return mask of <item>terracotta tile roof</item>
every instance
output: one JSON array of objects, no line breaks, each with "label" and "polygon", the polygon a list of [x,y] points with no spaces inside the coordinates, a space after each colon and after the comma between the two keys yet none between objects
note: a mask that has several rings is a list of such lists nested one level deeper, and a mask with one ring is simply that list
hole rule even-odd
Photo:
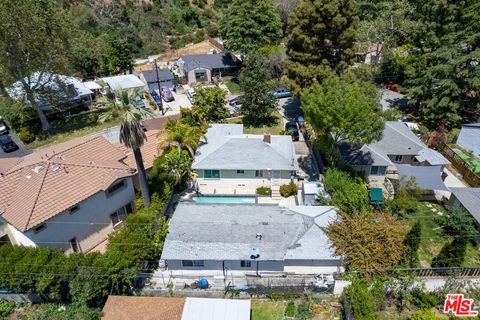
[{"label": "terracotta tile roof", "polygon": [[[144,144],[141,148],[141,151],[145,169],[147,170],[151,168],[155,159],[160,155],[158,151],[157,145],[158,141],[157,136],[159,130],[150,130],[146,132],[147,139]],[[132,168],[136,168],[136,164],[134,155],[132,149],[127,148],[121,144],[117,144],[117,146],[123,153],[126,157],[123,162]]]},{"label": "terracotta tile roof", "polygon": [[185,297],[157,297],[125,296],[109,296],[103,310],[103,320],[129,320],[133,319],[140,320],[156,320],[160,319],[165,320],[181,320],[185,301]]},{"label": "terracotta tile roof", "polygon": [[0,215],[17,229],[21,231],[27,231],[97,193],[105,190],[118,179],[132,175],[135,170],[122,162],[127,156],[102,137],[82,137],[41,150],[14,161],[9,159],[0,159],[0,167],[3,171],[0,180]]}]

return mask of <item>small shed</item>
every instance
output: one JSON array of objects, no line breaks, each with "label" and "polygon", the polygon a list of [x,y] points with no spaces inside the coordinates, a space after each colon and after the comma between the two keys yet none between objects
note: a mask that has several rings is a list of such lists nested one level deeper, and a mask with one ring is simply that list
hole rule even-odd
[{"label": "small shed", "polygon": [[323,184],[319,181],[315,181],[311,182],[304,182],[302,188],[304,205],[308,206],[319,205],[318,200],[319,196],[325,199],[330,199],[330,195],[326,191]]},{"label": "small shed", "polygon": [[194,298],[187,297],[185,303],[182,316],[182,320],[250,320],[251,300],[227,299],[216,299]]}]

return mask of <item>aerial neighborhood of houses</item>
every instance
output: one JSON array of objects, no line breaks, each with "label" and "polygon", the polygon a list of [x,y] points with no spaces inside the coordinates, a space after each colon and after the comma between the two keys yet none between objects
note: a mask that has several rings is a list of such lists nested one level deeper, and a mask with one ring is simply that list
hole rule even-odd
[{"label": "aerial neighborhood of houses", "polygon": [[[352,1],[309,0],[281,2],[248,0],[175,2],[164,4],[153,1],[42,2],[5,0],[0,6],[0,45],[3,51],[0,61],[0,300],[0,319],[151,319],[174,320],[357,319],[446,319],[452,315],[475,315],[480,277],[480,88],[478,39],[460,34],[480,34],[480,22],[474,0],[448,7],[454,32],[438,31],[445,20],[431,21],[433,15],[443,16],[446,5],[437,0],[428,14],[414,4],[397,0],[368,1],[357,9]],[[64,34],[70,22],[79,29],[74,42]],[[457,308],[452,304],[463,297],[471,302],[471,310]],[[446,60],[457,63],[455,72],[445,69]],[[439,27],[430,33],[420,32],[432,23]]]}]

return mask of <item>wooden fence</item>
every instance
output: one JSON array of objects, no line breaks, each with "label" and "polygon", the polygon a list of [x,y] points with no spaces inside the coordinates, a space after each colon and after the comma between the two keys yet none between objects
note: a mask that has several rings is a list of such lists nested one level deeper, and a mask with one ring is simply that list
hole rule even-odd
[{"label": "wooden fence", "polygon": [[471,168],[467,162],[457,157],[455,151],[451,148],[446,145],[444,147],[439,149],[439,152],[445,156],[452,164],[458,172],[462,173],[462,178],[472,187],[480,187],[480,175],[473,172]]}]

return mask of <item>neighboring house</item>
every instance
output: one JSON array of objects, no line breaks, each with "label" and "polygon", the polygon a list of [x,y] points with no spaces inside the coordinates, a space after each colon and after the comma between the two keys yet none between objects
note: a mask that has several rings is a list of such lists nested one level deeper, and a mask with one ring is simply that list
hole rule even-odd
[{"label": "neighboring house", "polygon": [[381,59],[381,54],[383,45],[379,43],[358,43],[355,45],[356,53],[356,63],[364,63],[370,65],[375,65],[379,63]]},{"label": "neighboring house", "polygon": [[130,320],[132,319],[153,320],[159,319],[164,320],[250,320],[251,310],[251,302],[247,299],[214,299],[210,298],[170,297],[127,296],[109,296],[102,311],[103,315],[102,320]]},{"label": "neighboring house", "polygon": [[384,188],[384,182],[398,181],[403,176],[408,178],[415,177],[418,186],[428,191],[441,190],[448,191],[442,180],[443,166],[451,163],[439,153],[429,148],[411,131],[406,123],[402,122],[388,121],[385,126],[381,140],[360,146],[344,143],[340,145],[340,151],[343,157],[345,163],[350,165],[354,170],[363,172],[367,178],[370,187],[375,188]]},{"label": "neighboring house", "polygon": [[147,85],[150,91],[154,91],[158,92],[158,84],[160,84],[160,87],[172,88],[174,85],[174,76],[172,72],[168,69],[158,69],[158,81],[157,78],[157,71],[153,70],[144,71],[139,74],[139,78]]},{"label": "neighboring house", "polygon": [[100,78],[108,85],[111,91],[137,89],[137,88],[143,90],[145,85],[139,78],[132,74],[124,75]]},{"label": "neighboring house", "polygon": [[213,77],[221,78],[221,77],[229,75],[236,75],[241,67],[241,63],[236,57],[229,53],[224,53],[220,54],[211,54],[189,55],[182,56],[177,62],[179,77],[189,84],[202,83],[210,83]]},{"label": "neighboring house", "polygon": [[383,111],[385,111],[391,109],[406,110],[410,107],[412,107],[408,104],[408,100],[405,95],[388,89],[382,89],[380,90],[381,96],[381,103]]},{"label": "neighboring house", "polygon": [[331,274],[341,270],[340,257],[335,255],[328,238],[322,229],[336,219],[335,207],[321,206],[296,206],[286,207],[274,205],[220,204],[197,204],[187,201],[179,203],[169,224],[169,231],[163,249],[161,258],[167,266],[167,270],[163,271],[166,275],[181,277],[188,276],[206,277],[211,282],[215,279],[233,276],[258,275],[273,273],[308,274],[324,273]]},{"label": "neighboring house", "polygon": [[475,220],[480,226],[480,188],[449,188],[452,194],[449,200],[448,204],[460,206],[470,213]]},{"label": "neighboring house", "polygon": [[[73,77],[55,74],[47,72],[35,72],[30,76],[23,79],[30,87],[34,93],[35,100],[40,109],[47,111],[52,111],[52,104],[57,108],[66,105],[73,106],[90,103],[94,96],[93,92],[80,81]],[[7,89],[9,96],[16,101],[24,99],[26,94],[20,81],[17,81]],[[25,107],[31,107],[29,101],[25,100]]]},{"label": "neighboring house", "polygon": [[109,234],[115,230],[130,213],[134,212],[135,191],[132,177],[136,171],[124,163],[128,156],[102,137],[81,137],[36,152],[21,158],[0,159],[0,238],[3,243],[8,242],[16,245],[33,246],[45,246],[59,248],[69,252],[86,252],[94,250],[97,245],[102,247]]},{"label": "neighboring house", "polygon": [[243,134],[243,124],[212,124],[206,134],[206,142],[201,144],[196,153],[192,168],[197,172],[196,184],[200,193],[209,194],[255,194],[258,187],[272,187],[295,182],[298,168],[294,146],[290,135],[263,135]]},{"label": "neighboring house", "polygon": [[457,139],[456,144],[467,150],[477,157],[480,157],[480,123],[474,123],[472,124],[463,124],[461,130]]}]

